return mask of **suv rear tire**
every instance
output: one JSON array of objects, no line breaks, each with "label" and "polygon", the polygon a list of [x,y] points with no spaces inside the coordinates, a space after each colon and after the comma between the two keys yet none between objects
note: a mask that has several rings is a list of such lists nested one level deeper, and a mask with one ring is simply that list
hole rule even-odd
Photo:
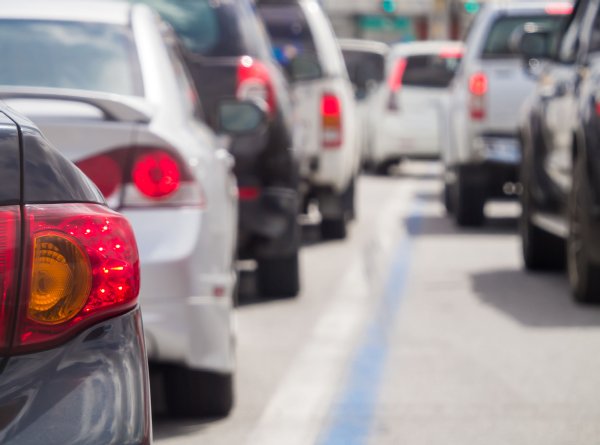
[{"label": "suv rear tire", "polygon": [[227,416],[233,407],[233,378],[231,374],[221,374],[212,372],[189,369],[178,365],[165,365],[164,372],[164,379],[165,397],[168,413],[174,417],[185,418],[195,418],[214,417],[221,418]]},{"label": "suv rear tire", "polygon": [[452,207],[454,211],[455,219],[458,226],[469,226],[474,227],[483,225],[485,219],[484,215],[485,195],[484,186],[468,180],[463,170],[460,167],[457,172],[457,176],[456,183],[453,188],[453,203]]},{"label": "suv rear tire", "polygon": [[519,220],[519,230],[521,238],[523,259],[525,268],[532,271],[555,270],[563,269],[565,265],[565,244],[564,240],[534,225],[532,220],[533,206],[532,188],[533,186],[530,173],[527,169],[526,163],[524,162],[520,180],[523,186],[523,191],[521,195],[521,205],[522,209],[521,216]]},{"label": "suv rear tire", "polygon": [[591,258],[590,243],[598,239],[594,233],[595,227],[589,213],[591,206],[589,192],[589,181],[583,157],[579,156],[575,163],[575,170],[573,176],[573,185],[569,202],[569,233],[567,241],[567,265],[569,279],[575,301],[582,303],[600,303],[600,265]]},{"label": "suv rear tire", "polygon": [[268,298],[277,297],[294,297],[299,293],[300,287],[299,256],[297,252],[288,257],[278,258],[258,259],[258,268],[257,273],[258,285],[261,295]]}]

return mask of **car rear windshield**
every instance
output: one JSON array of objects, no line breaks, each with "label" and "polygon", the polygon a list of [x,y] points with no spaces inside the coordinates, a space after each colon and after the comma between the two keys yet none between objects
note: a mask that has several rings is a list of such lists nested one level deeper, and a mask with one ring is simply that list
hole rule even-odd
[{"label": "car rear windshield", "polygon": [[406,57],[406,66],[402,80],[403,85],[410,86],[437,88],[444,88],[449,86],[455,74],[460,63],[460,56],[458,52],[453,52],[447,55],[443,54],[415,55]]},{"label": "car rear windshield", "polygon": [[356,85],[362,85],[369,81],[374,81],[378,83],[383,82],[385,75],[385,57],[381,54],[364,51],[344,49],[342,51],[351,82]]},{"label": "car rear windshield", "polygon": [[129,95],[142,95],[143,90],[139,66],[132,35],[126,27],[111,24],[56,21],[19,20],[0,20],[0,85],[65,88],[86,90]]},{"label": "car rear windshield", "polygon": [[232,57],[246,55],[264,57],[269,55],[270,49],[266,35],[255,14],[245,1],[231,0],[129,0],[137,3],[141,2],[148,5],[157,10],[163,19],[170,23],[178,35],[186,49],[195,54],[205,57]]},{"label": "car rear windshield", "polygon": [[295,4],[286,4],[276,5],[264,4],[259,6],[260,14],[264,21],[271,39],[276,59],[286,68],[298,57],[308,56],[314,60],[318,60],[316,47],[312,33],[303,11],[299,5]]},{"label": "car rear windshield", "polygon": [[565,18],[563,15],[540,15],[531,16],[509,16],[499,17],[493,24],[489,32],[483,48],[482,55],[483,58],[506,58],[519,57],[520,53],[512,41],[515,34],[524,29],[529,24],[551,31],[558,29]]}]

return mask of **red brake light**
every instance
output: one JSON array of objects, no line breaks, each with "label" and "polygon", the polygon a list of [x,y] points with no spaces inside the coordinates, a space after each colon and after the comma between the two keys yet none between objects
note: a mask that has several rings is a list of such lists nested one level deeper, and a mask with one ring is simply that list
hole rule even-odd
[{"label": "red brake light", "polygon": [[406,70],[407,64],[407,59],[401,59],[397,61],[397,62],[388,80],[388,85],[390,89],[393,93],[400,91],[402,85],[404,74]]},{"label": "red brake light", "polygon": [[258,199],[260,195],[260,188],[256,187],[246,186],[247,187],[240,186],[238,189],[238,196],[239,200],[244,201],[250,201]]},{"label": "red brake light", "polygon": [[483,73],[477,73],[472,75],[469,81],[469,89],[471,93],[476,96],[482,96],[486,94],[488,90],[488,81],[487,76]]},{"label": "red brake light", "polygon": [[177,191],[180,185],[181,175],[177,161],[167,153],[158,151],[143,154],[136,160],[132,170],[132,178],[134,183],[141,193],[151,198],[163,198],[168,196]]},{"label": "red brake light", "polygon": [[12,324],[10,321],[13,315],[13,309],[15,304],[16,288],[18,273],[17,269],[19,247],[18,240],[20,215],[19,208],[15,207],[4,207],[0,214],[0,350],[3,350],[9,346],[10,338],[10,334],[9,330]]},{"label": "red brake light", "polygon": [[323,146],[327,149],[336,149],[341,147],[343,138],[342,129],[342,113],[341,104],[338,97],[333,94],[326,93],[322,96],[321,105],[322,129],[322,140]]},{"label": "red brake light", "polygon": [[25,208],[28,238],[25,244],[26,259],[24,269],[17,327],[14,345],[19,350],[37,349],[58,343],[87,327],[102,320],[131,309],[136,306],[140,282],[138,251],[132,229],[124,217],[102,206],[93,204],[63,204],[59,205],[30,205]]},{"label": "red brake light", "polygon": [[204,206],[205,201],[201,186],[192,174],[189,168],[175,152],[160,148],[134,146],[115,149],[94,157],[78,161],[77,165],[98,187],[105,197],[111,208],[161,206]]},{"label": "red brake light", "polygon": [[241,99],[258,100],[262,101],[266,104],[268,116],[273,116],[276,109],[276,98],[275,89],[267,66],[255,59],[249,56],[243,56],[238,60],[236,98]]},{"label": "red brake light", "polygon": [[572,15],[574,8],[573,4],[566,2],[559,2],[557,3],[551,3],[545,6],[545,12],[550,15]]}]

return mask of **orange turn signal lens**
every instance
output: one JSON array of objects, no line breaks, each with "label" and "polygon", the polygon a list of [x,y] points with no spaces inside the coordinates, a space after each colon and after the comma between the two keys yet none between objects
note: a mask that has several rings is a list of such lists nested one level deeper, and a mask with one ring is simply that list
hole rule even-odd
[{"label": "orange turn signal lens", "polygon": [[35,322],[52,325],[63,323],[72,319],[85,305],[91,290],[92,280],[92,272],[89,258],[78,243],[73,239],[63,234],[46,232],[37,235],[34,240],[34,253],[28,310],[28,317]]}]

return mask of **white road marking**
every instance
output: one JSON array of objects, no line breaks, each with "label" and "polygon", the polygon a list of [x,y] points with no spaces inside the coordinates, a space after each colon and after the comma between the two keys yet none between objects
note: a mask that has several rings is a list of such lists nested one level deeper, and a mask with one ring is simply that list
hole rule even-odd
[{"label": "white road marking", "polygon": [[295,360],[268,404],[253,432],[249,435],[246,445],[305,445],[314,444],[328,415],[331,403],[346,372],[346,367],[364,325],[380,297],[381,291],[370,275],[374,270],[385,271],[389,270],[389,261],[405,229],[401,223],[407,214],[414,199],[415,182],[407,182],[390,196],[373,233],[373,239],[367,248],[371,254],[358,254],[339,283],[338,291],[316,326],[305,346]]}]

